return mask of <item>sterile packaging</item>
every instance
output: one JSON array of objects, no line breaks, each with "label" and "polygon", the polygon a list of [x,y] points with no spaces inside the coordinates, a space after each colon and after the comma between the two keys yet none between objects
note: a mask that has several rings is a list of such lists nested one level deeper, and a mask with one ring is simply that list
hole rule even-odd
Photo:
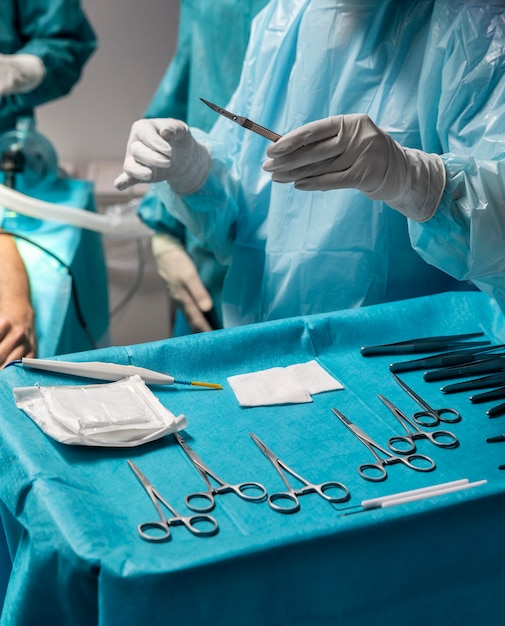
[{"label": "sterile packaging", "polygon": [[53,386],[43,387],[39,385],[14,388],[13,393],[17,407],[24,411],[46,434],[62,443],[93,446],[132,447],[157,439],[187,427],[186,417],[182,414],[177,417],[162,404],[139,376],[135,375],[112,383],[77,386]]}]

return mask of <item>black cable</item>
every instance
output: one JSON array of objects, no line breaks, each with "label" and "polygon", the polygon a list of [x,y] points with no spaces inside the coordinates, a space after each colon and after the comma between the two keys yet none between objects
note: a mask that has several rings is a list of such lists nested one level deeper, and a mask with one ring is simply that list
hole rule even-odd
[{"label": "black cable", "polygon": [[138,265],[137,274],[132,285],[127,293],[110,311],[109,315],[111,319],[121,312],[134,297],[142,282],[144,277],[145,266],[146,264],[145,251],[143,247],[143,243],[141,239],[137,239],[137,249]]},{"label": "black cable", "polygon": [[25,236],[8,230],[0,229],[0,235],[5,234],[15,238],[21,239],[36,247],[59,263],[68,273],[71,279],[71,293],[74,304],[77,317],[80,324],[89,341],[92,348],[95,349],[97,346],[95,341],[88,327],[83,314],[78,295],[76,286],[76,282],[70,266],[67,264],[54,253],[38,243]]}]

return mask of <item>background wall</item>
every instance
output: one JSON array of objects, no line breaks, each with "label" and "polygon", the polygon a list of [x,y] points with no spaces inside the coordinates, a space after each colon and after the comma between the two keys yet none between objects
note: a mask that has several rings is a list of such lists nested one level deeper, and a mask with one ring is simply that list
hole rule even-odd
[{"label": "background wall", "polygon": [[162,77],[176,46],[179,0],[116,0],[112,2],[101,0],[81,0],[84,9],[98,37],[99,47],[86,66],[81,80],[67,97],[41,107],[37,110],[38,128],[53,142],[61,159],[81,165],[93,161],[122,161],[130,126],[135,119],[141,117]]},{"label": "background wall", "polygon": [[[118,194],[113,187],[113,180],[120,171],[131,123],[143,115],[164,73],[176,46],[179,0],[80,0],[98,38],[98,49],[85,67],[80,81],[68,96],[37,109],[37,127],[54,145],[62,163],[73,176],[94,180],[99,209],[104,212],[111,205],[122,204],[146,190],[138,189]],[[162,339],[170,335],[174,307],[158,274],[150,250],[149,239],[123,240],[104,238],[104,244],[108,269],[111,318],[111,344],[124,345]]]}]

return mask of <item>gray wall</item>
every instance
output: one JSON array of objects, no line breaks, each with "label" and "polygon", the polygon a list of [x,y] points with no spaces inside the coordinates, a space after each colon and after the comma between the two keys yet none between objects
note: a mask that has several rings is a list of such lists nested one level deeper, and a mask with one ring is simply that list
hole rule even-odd
[{"label": "gray wall", "polygon": [[[164,73],[176,46],[179,0],[81,0],[84,9],[98,37],[99,47],[86,66],[80,81],[68,96],[37,109],[38,128],[55,146],[61,163],[65,166],[72,165],[76,169],[68,171],[73,175],[94,180],[99,210],[106,210],[108,205],[128,200],[130,193],[116,194],[112,182],[120,170],[131,124],[143,114]],[[111,319],[111,341],[115,346],[162,339],[170,335],[173,307],[165,286],[158,275],[147,241],[104,238],[109,284],[110,309],[115,310],[126,297],[127,303]],[[137,280],[139,268],[143,268],[140,286]],[[142,264],[139,250],[143,249],[144,261]],[[131,290],[134,285],[138,285],[131,299]]]},{"label": "gray wall", "polygon": [[179,0],[82,0],[82,5],[99,38],[99,48],[86,66],[81,80],[67,97],[41,107],[37,111],[38,127],[54,144],[61,161],[74,163],[80,166],[91,161],[122,161],[129,130],[133,121],[142,116],[162,76],[175,49],[176,42]]}]

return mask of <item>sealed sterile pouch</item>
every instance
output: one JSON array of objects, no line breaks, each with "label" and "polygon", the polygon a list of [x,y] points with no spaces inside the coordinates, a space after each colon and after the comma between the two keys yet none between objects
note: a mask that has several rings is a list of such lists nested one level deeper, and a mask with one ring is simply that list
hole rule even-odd
[{"label": "sealed sterile pouch", "polygon": [[93,446],[132,447],[151,441],[187,427],[186,417],[182,414],[177,417],[165,407],[160,402],[139,376],[135,375],[116,382],[79,386],[53,386],[43,387],[39,385],[14,388],[13,393],[17,407],[24,411],[45,433],[61,443]]}]

